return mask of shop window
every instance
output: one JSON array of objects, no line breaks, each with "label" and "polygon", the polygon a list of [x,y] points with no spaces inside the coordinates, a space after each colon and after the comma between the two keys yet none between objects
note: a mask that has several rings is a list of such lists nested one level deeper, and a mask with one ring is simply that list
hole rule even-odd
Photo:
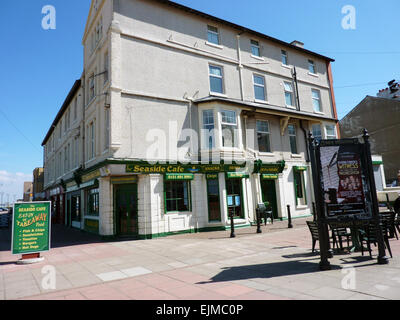
[{"label": "shop window", "polygon": [[77,222],[81,222],[80,203],[80,196],[72,196],[71,199],[71,221]]},{"label": "shop window", "polygon": [[87,191],[87,214],[89,215],[98,216],[99,214],[99,190],[98,188],[94,188]]},{"label": "shop window", "polygon": [[191,211],[190,194],[190,182],[186,181],[165,181],[165,198],[166,212],[186,212]]},{"label": "shop window", "polygon": [[227,200],[228,212],[229,218],[232,214],[234,218],[244,218],[242,188],[242,179],[227,179],[226,182]]}]

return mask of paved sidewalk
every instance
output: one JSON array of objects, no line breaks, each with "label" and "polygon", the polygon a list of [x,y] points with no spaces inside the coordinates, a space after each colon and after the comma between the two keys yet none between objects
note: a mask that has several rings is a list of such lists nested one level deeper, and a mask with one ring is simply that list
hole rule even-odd
[{"label": "paved sidewalk", "polygon": [[[60,227],[54,228],[52,251],[43,254],[45,261],[39,264],[23,266],[14,264],[18,256],[11,256],[7,242],[9,230],[0,230],[0,299],[97,299],[175,300],[221,300],[320,299],[400,299],[400,241],[390,240],[394,257],[387,266],[377,266],[375,256],[372,261],[367,254],[364,258],[358,253],[336,255],[331,261],[332,271],[318,272],[319,255],[311,253],[311,238],[304,219],[296,219],[294,229],[287,229],[287,222],[278,222],[263,228],[263,234],[256,234],[256,227],[237,230],[237,238],[229,239],[230,231],[178,235],[160,239],[139,241],[102,242],[99,237]],[[42,285],[46,275],[42,273],[42,268],[47,265],[54,266],[56,271],[56,290],[45,290]],[[355,288],[343,289],[343,284],[352,284],[345,279],[355,273]],[[356,271],[341,269],[353,265]]]}]

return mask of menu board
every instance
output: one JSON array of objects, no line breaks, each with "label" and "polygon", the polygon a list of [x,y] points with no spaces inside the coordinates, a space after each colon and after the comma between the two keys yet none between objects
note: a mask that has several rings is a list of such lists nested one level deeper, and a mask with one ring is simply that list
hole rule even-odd
[{"label": "menu board", "polygon": [[33,202],[31,203],[14,203],[12,234],[12,254],[26,254],[37,253],[50,250],[51,202]]},{"label": "menu board", "polygon": [[324,198],[326,213],[328,218],[332,217],[355,216],[362,218],[366,218],[371,215],[371,211],[367,205],[366,196],[368,186],[363,169],[363,163],[361,157],[362,152],[360,145],[343,144],[345,145],[329,145],[320,147],[320,164]]}]

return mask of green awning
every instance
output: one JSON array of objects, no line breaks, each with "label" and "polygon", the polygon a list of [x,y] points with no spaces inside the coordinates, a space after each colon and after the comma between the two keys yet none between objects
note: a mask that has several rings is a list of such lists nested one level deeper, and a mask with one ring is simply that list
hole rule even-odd
[{"label": "green awning", "polygon": [[262,174],[261,177],[262,179],[267,180],[276,180],[280,177],[278,175],[270,174]]},{"label": "green awning", "polygon": [[227,178],[230,179],[238,179],[249,178],[249,174],[244,172],[227,172]]},{"label": "green awning", "polygon": [[167,174],[165,175],[166,179],[166,181],[170,181],[189,180],[194,180],[194,174],[184,173],[180,174]]},{"label": "green awning", "polygon": [[373,161],[373,163],[372,161],[373,165],[382,165],[383,163],[383,161]]}]

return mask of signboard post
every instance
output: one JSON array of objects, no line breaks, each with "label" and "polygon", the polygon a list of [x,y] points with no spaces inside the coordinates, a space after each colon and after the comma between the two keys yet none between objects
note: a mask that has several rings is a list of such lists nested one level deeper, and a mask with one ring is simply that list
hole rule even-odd
[{"label": "signboard post", "polygon": [[[387,264],[389,260],[386,256],[382,232],[380,227],[379,210],[373,171],[368,132],[364,129],[363,144],[357,139],[322,140],[317,144],[310,133],[309,142],[316,204],[317,220],[320,236],[321,270],[330,270],[329,258],[331,254],[328,229],[328,224],[351,228],[355,230],[359,227],[374,223],[378,228],[377,236],[379,251],[378,264]],[[359,246],[356,236],[352,243]],[[357,235],[356,231],[352,234]]]},{"label": "signboard post", "polygon": [[38,262],[44,260],[40,256],[40,252],[50,251],[51,215],[51,202],[31,202],[27,203],[14,203],[12,233],[12,254],[17,255],[22,255],[22,259],[18,261],[25,264]]}]

